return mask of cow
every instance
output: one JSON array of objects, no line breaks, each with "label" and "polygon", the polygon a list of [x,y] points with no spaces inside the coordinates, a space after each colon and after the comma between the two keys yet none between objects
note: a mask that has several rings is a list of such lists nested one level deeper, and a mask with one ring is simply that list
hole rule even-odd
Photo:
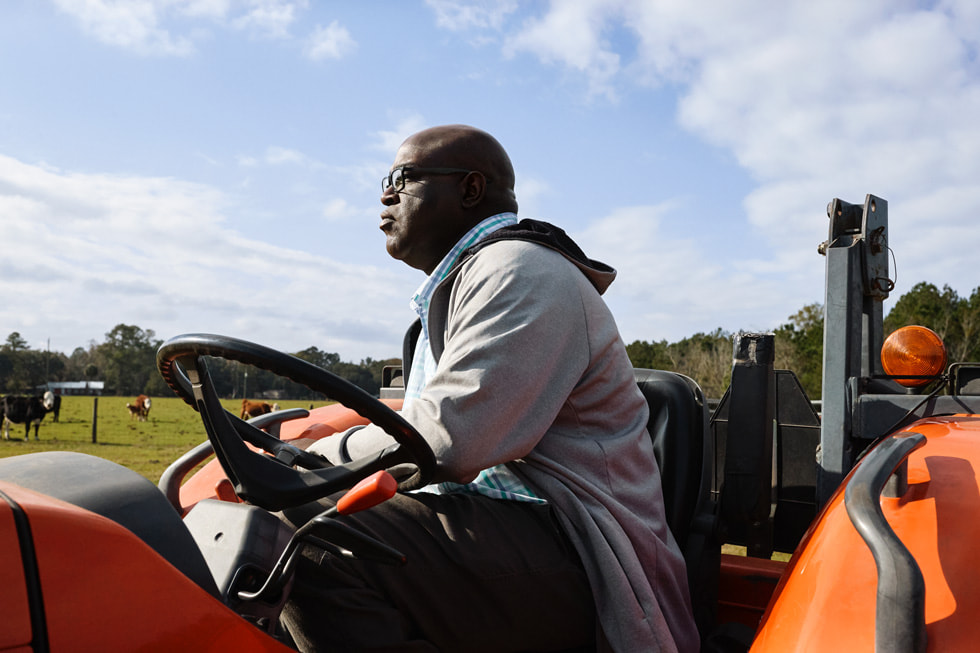
[{"label": "cow", "polygon": [[134,403],[127,403],[126,406],[130,413],[131,420],[134,418],[141,422],[147,421],[152,402],[148,396],[140,394],[135,400]]},{"label": "cow", "polygon": [[49,391],[45,393],[45,400],[48,395],[52,395],[51,404],[51,408],[47,411],[53,413],[52,422],[60,422],[60,412],[62,397],[59,395],[54,394]]},{"label": "cow", "polygon": [[43,397],[33,396],[4,396],[0,402],[0,409],[3,413],[4,439],[9,439],[9,423],[25,424],[25,441],[29,439],[30,426],[34,424],[35,440],[39,440],[39,426],[46,413],[53,410],[54,394],[48,391]]},{"label": "cow", "polygon": [[266,402],[256,401],[254,402],[243,398],[240,419],[253,418],[274,411],[279,410],[279,405],[275,403],[271,405]]}]

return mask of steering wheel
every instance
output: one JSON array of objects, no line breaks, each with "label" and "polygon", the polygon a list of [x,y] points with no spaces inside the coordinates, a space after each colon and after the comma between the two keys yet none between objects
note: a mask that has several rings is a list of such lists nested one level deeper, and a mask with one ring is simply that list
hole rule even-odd
[{"label": "steering wheel", "polygon": [[[402,491],[427,485],[435,469],[435,457],[430,447],[417,431],[395,411],[351,382],[301,359],[251,342],[214,334],[187,334],[170,338],[157,351],[157,367],[166,382],[176,394],[199,412],[221,466],[241,498],[264,509],[275,511],[313,501],[347,488],[371,473],[405,463],[413,464],[418,470],[399,484]],[[375,454],[347,463],[331,466],[325,459],[284,442],[234,415],[221,406],[207,368],[205,356],[219,357],[248,364],[287,378],[338,401],[380,427],[395,439],[396,443]],[[247,447],[246,442],[272,455],[263,455]]]}]

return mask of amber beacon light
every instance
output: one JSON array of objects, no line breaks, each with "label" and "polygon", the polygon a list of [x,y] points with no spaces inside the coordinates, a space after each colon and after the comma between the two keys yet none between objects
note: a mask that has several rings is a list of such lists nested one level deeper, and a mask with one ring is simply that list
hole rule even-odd
[{"label": "amber beacon light", "polygon": [[931,329],[920,326],[906,326],[895,331],[885,340],[881,350],[881,360],[884,371],[890,376],[899,377],[906,375],[920,378],[895,378],[897,382],[906,387],[917,387],[925,385],[943,373],[947,360],[946,349],[940,337]]}]

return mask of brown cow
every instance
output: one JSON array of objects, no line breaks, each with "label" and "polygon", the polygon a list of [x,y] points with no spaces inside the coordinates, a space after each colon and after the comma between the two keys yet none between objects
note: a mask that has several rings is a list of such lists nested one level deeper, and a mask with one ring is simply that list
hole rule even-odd
[{"label": "brown cow", "polygon": [[246,419],[247,416],[250,419],[279,409],[278,404],[270,404],[266,402],[256,401],[250,401],[244,398],[242,401],[242,408],[240,416],[241,419]]},{"label": "brown cow", "polygon": [[143,422],[147,421],[148,416],[151,406],[151,400],[148,396],[140,394],[132,404],[127,403],[126,407],[130,410],[131,421],[134,417],[139,421]]}]

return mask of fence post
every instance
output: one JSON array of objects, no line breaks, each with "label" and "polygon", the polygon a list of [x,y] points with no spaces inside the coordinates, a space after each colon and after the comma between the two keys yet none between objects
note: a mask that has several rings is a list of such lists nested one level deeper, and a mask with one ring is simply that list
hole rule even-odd
[{"label": "fence post", "polygon": [[97,430],[98,408],[98,398],[96,395],[93,399],[93,406],[92,429],[92,443],[97,443]]}]

